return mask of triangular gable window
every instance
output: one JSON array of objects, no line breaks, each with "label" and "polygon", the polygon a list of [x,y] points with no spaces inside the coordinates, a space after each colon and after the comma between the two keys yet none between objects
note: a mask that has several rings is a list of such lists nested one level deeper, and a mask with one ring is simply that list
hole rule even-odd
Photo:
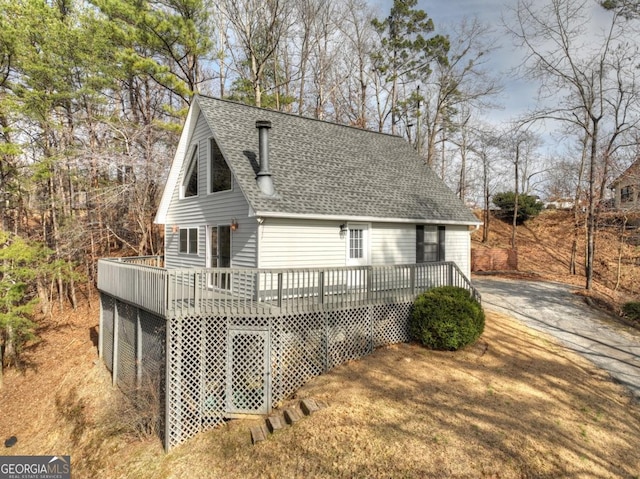
[{"label": "triangular gable window", "polygon": [[231,171],[224,158],[220,149],[214,139],[210,139],[210,149],[211,161],[210,165],[211,181],[210,189],[211,193],[224,191],[228,191],[232,189],[232,176]]},{"label": "triangular gable window", "polygon": [[192,154],[184,179],[182,187],[183,193],[182,197],[192,197],[198,195],[198,149],[196,145]]}]

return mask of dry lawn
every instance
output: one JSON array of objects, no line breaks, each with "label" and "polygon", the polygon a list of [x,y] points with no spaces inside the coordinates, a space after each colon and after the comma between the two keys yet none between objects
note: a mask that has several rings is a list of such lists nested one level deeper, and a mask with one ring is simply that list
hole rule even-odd
[{"label": "dry lawn", "polygon": [[231,421],[225,426],[199,436],[165,455],[157,438],[141,440],[124,433],[126,428],[113,413],[117,392],[110,387],[108,375],[100,363],[94,364],[95,352],[87,329],[67,324],[31,354],[34,366],[62,344],[69,345],[45,371],[10,374],[0,395],[0,430],[3,436],[18,435],[18,445],[2,451],[6,454],[71,454],[75,478],[397,478],[565,478],[640,478],[640,407],[622,387],[612,382],[608,376],[548,337],[526,328],[509,317],[488,313],[486,331],[478,343],[457,353],[428,351],[416,345],[405,344],[379,349],[372,356],[343,365],[309,383],[298,392],[298,398],[311,397],[326,403],[328,407],[252,447],[248,428],[256,421]]}]

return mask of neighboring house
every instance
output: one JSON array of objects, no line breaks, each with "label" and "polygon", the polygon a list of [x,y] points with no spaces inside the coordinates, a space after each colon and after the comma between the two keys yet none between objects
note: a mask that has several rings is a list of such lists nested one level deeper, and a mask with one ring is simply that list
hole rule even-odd
[{"label": "neighboring house", "polygon": [[196,96],[190,108],[155,221],[165,225],[165,264],[167,268],[194,267],[300,268],[396,264],[437,261],[454,261],[468,278],[470,274],[470,231],[481,223],[421,159],[411,145],[402,138],[203,96]]},{"label": "neighboring house", "polygon": [[556,198],[554,197],[545,202],[544,205],[546,209],[550,209],[569,210],[573,209],[575,203],[572,198]]},{"label": "neighboring house", "polygon": [[614,205],[616,209],[640,209],[640,157],[617,178],[611,184],[610,188],[614,190]]}]

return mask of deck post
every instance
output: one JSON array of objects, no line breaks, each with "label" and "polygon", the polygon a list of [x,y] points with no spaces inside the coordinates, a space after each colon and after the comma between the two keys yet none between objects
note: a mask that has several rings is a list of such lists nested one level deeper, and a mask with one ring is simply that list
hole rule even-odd
[{"label": "deck post", "polygon": [[139,389],[142,384],[142,333],[140,309],[136,307],[136,332],[135,336],[136,350],[136,384]]},{"label": "deck post", "polygon": [[277,307],[280,308],[282,307],[282,303],[283,283],[283,274],[284,273],[280,272],[277,277],[277,296],[278,294],[277,303]]},{"label": "deck post", "polygon": [[119,324],[118,301],[114,297],[114,304],[113,327],[113,340],[112,363],[112,384],[115,386],[117,383],[118,365],[119,357],[118,359]]},{"label": "deck post", "polygon": [[171,369],[172,365],[171,344],[171,331],[173,320],[172,316],[166,319],[165,328],[165,372],[164,417],[164,447],[166,452],[169,452],[171,443],[170,439],[171,429],[170,425],[171,409]]},{"label": "deck post", "polygon": [[410,270],[410,294],[414,299],[417,293],[416,288],[416,272],[417,266],[415,265],[411,265]]}]

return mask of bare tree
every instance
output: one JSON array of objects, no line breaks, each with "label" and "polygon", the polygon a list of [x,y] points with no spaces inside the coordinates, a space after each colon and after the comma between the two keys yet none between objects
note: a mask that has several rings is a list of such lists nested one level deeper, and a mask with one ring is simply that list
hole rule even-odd
[{"label": "bare tree", "polygon": [[436,162],[438,142],[442,145],[442,153],[444,153],[444,145],[449,139],[449,134],[457,128],[454,117],[459,109],[482,109],[493,106],[493,100],[502,90],[494,75],[489,73],[486,63],[489,54],[493,49],[488,40],[489,28],[476,19],[471,21],[465,19],[448,36],[450,43],[447,62],[435,62],[432,73],[424,82],[421,89],[421,99],[424,106],[422,112],[423,119],[421,123],[426,133],[419,136],[426,146],[421,146],[420,150],[425,152],[426,163],[433,167]]},{"label": "bare tree", "polygon": [[[287,0],[223,0],[224,11],[234,30],[234,37],[239,44],[245,57],[240,60],[248,63],[250,75],[249,79],[252,87],[256,106],[261,106],[266,72],[269,62],[273,60],[276,51],[288,31],[290,19],[286,17],[290,12],[290,7]],[[237,67],[238,72],[243,68]]]},{"label": "bare tree", "polygon": [[634,39],[626,36],[621,15],[617,12],[612,13],[608,27],[600,36],[591,34],[587,41],[585,28],[589,21],[589,3],[583,0],[548,0],[544,5],[530,0],[521,0],[514,11],[516,20],[509,30],[522,47],[528,51],[523,67],[526,74],[540,82],[541,99],[546,101],[529,119],[549,119],[573,124],[583,132],[588,144],[587,176],[588,180],[587,247],[585,266],[586,272],[586,289],[592,289],[598,204],[604,193],[600,187],[605,179],[610,157],[620,145],[623,134],[637,125],[637,88],[635,82],[635,67],[638,57]]}]

